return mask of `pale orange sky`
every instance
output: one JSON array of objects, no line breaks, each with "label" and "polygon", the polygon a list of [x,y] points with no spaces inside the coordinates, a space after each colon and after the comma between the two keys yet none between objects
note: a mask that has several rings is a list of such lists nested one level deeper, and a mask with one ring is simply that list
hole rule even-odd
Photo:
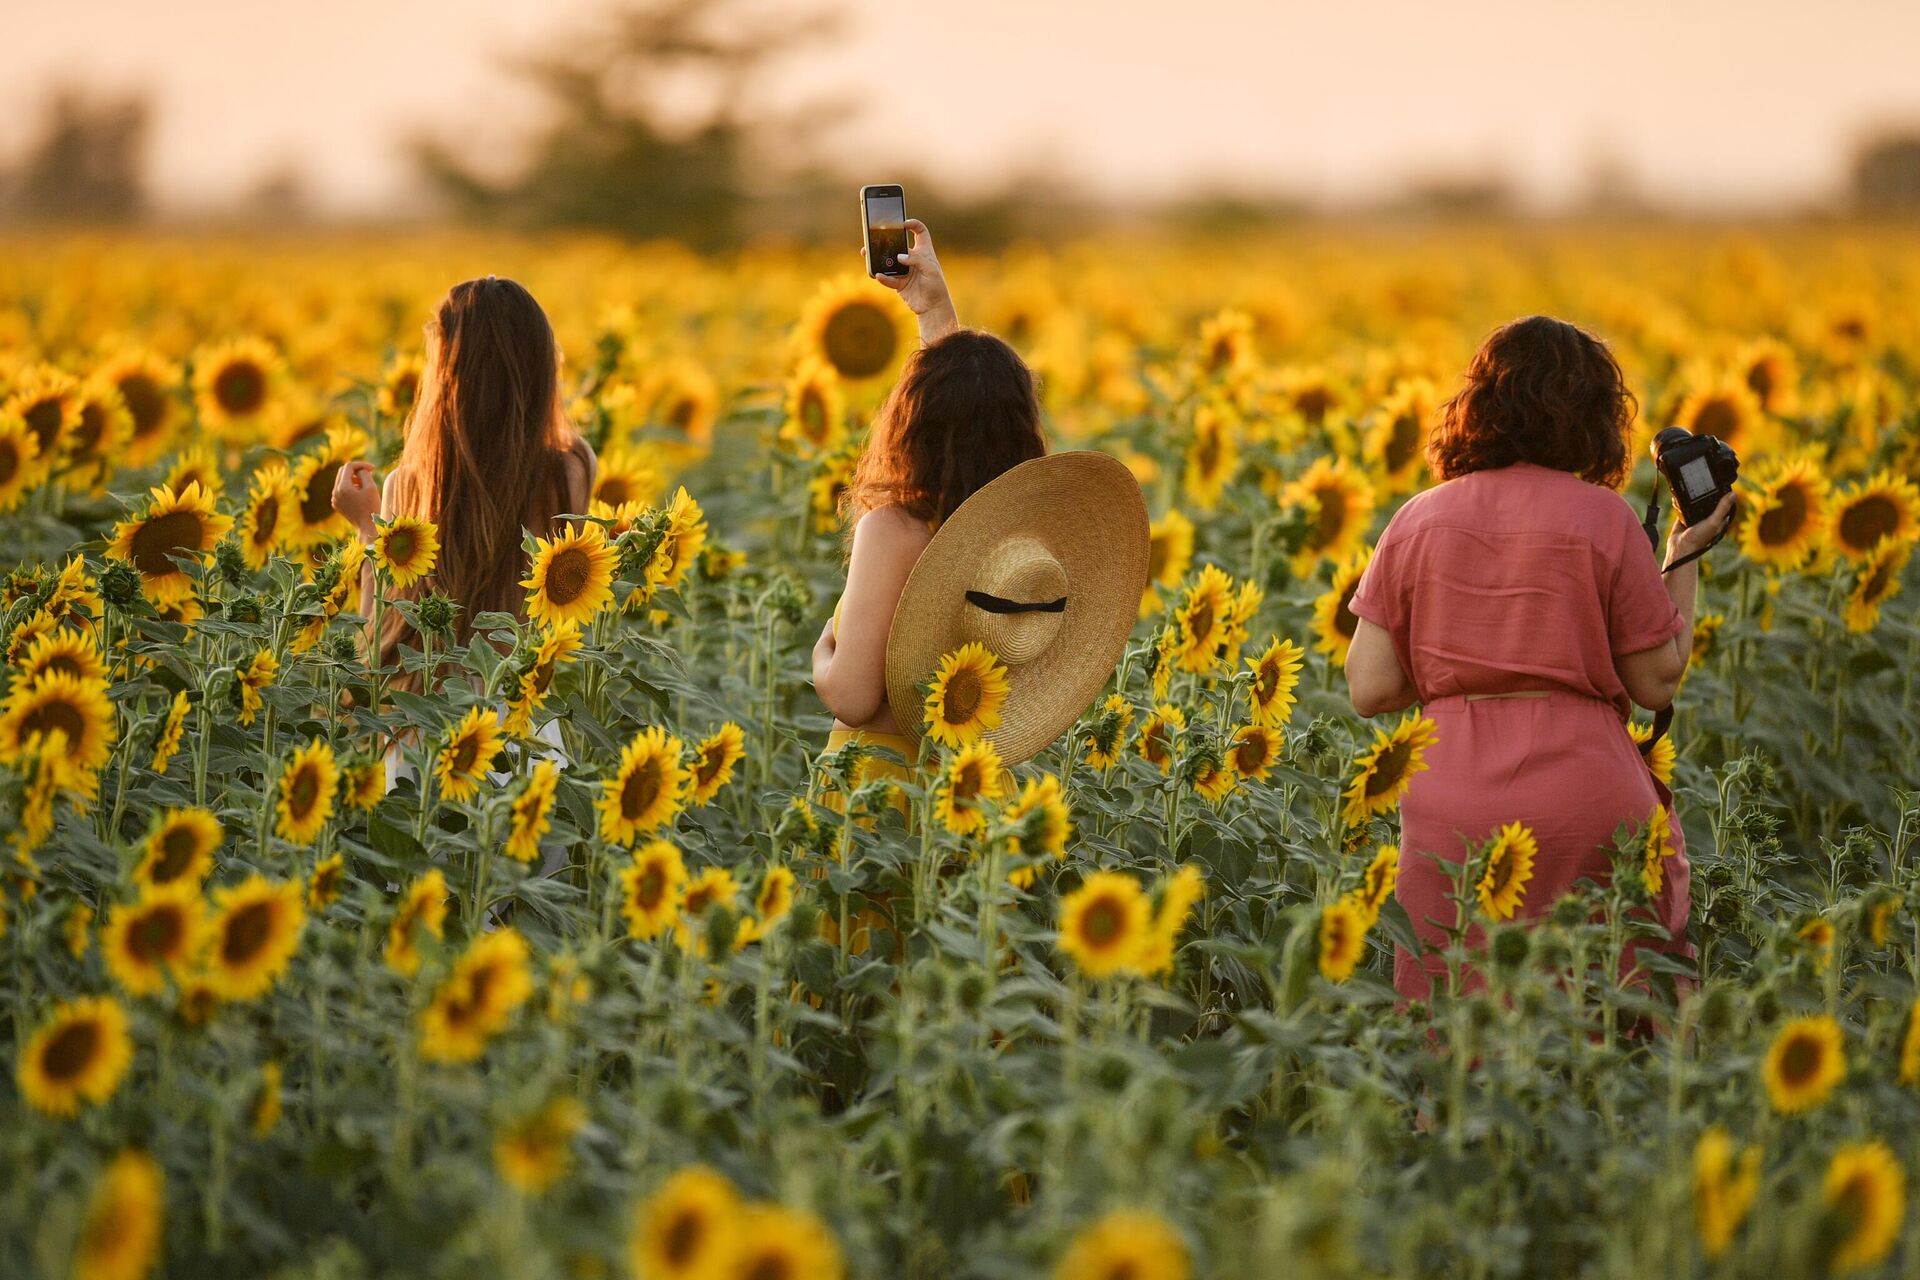
[{"label": "pale orange sky", "polygon": [[[1604,148],[1657,197],[1697,206],[1820,198],[1842,182],[1847,148],[1863,127],[1886,121],[1920,122],[1920,1],[1620,0],[1575,5],[1552,0],[1345,0],[1305,4],[1226,0],[841,0],[851,20],[838,43],[807,55],[769,94],[852,93],[869,106],[822,148],[873,181],[903,161],[974,187],[1041,163],[1097,193],[1160,195],[1196,184],[1360,198],[1390,190],[1404,175],[1500,167],[1543,202],[1573,193]],[[152,176],[168,204],[216,203],[246,189],[267,167],[292,161],[332,212],[372,212],[405,198],[408,173],[395,139],[422,124],[464,132],[478,119],[503,138],[529,101],[498,68],[498,56],[532,49],[558,22],[599,8],[593,0],[31,0],[0,0],[0,155],[16,147],[42,86],[63,71],[104,85],[147,85],[161,100]]]}]

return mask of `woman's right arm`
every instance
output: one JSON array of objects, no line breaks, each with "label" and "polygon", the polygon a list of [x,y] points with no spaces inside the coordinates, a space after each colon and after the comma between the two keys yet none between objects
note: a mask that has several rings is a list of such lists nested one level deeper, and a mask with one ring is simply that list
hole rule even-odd
[{"label": "woman's right arm", "polygon": [[[1665,643],[1615,657],[1615,669],[1633,703],[1650,710],[1662,710],[1671,704],[1691,658],[1699,563],[1695,560],[1660,576],[1664,591],[1685,625]],[[1709,518],[1689,527],[1675,522],[1669,533],[1666,563],[1671,563],[1707,546],[1731,517],[1736,498],[1729,493]]]},{"label": "woman's right arm", "polygon": [[865,514],[855,526],[849,561],[847,585],[841,601],[837,622],[827,622],[813,654],[814,684],[823,702],[841,723],[857,727],[870,723],[886,704],[885,660],[887,639],[894,611],[908,577],[931,536],[925,526],[896,507],[885,507]]},{"label": "woman's right arm", "polygon": [[917,317],[922,345],[931,345],[960,328],[960,323],[927,227],[917,219],[908,219],[905,225],[914,238],[910,252],[898,255],[898,261],[911,268],[905,276],[880,275],[875,277],[880,283],[901,294],[902,299]]}]

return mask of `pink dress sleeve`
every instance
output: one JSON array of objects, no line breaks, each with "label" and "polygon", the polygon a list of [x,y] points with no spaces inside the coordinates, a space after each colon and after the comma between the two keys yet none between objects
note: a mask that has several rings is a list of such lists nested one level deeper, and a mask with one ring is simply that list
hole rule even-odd
[{"label": "pink dress sleeve", "polygon": [[1628,532],[1617,540],[1613,576],[1605,604],[1610,646],[1615,656],[1641,652],[1670,641],[1687,628],[1684,618],[1667,594],[1658,563],[1641,526],[1633,521],[1630,512],[1624,512],[1622,521]]},{"label": "pink dress sleeve", "polygon": [[1391,523],[1384,531],[1348,604],[1348,611],[1356,617],[1377,625],[1388,633],[1403,669],[1411,674],[1408,626],[1410,603],[1405,585],[1400,542]]}]

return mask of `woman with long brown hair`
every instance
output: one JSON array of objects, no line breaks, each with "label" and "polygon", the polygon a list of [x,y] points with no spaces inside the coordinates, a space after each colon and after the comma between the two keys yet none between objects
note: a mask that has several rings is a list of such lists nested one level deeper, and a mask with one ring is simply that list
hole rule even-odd
[{"label": "woman with long brown hair", "polygon": [[[333,507],[352,521],[362,539],[376,535],[375,516],[413,515],[436,524],[440,548],[431,576],[400,593],[413,597],[435,589],[460,606],[456,635],[463,643],[471,636],[471,619],[488,610],[523,616],[528,562],[521,543],[527,531],[547,537],[561,514],[585,512],[597,466],[592,449],[565,419],[559,379],[561,353],[546,315],[529,291],[514,281],[488,276],[451,287],[426,328],[426,356],[416,406],[407,424],[401,458],[377,491],[372,463],[356,459],[339,470],[333,490]],[[379,645],[381,663],[394,665],[402,642],[417,643],[398,611],[387,612]],[[370,560],[362,575],[362,614],[371,618],[375,584]]]},{"label": "woman with long brown hair", "polygon": [[922,346],[911,355],[879,415],[842,507],[850,527],[847,585],[812,654],[815,688],[834,717],[829,750],[851,740],[912,754],[886,699],[886,647],[893,614],[912,569],[940,523],[976,491],[1012,467],[1048,452],[1033,372],[1010,346],[991,334],[961,327],[927,228],[917,220],[908,220],[914,246],[899,259],[911,269],[905,277],[877,276],[916,313]]}]

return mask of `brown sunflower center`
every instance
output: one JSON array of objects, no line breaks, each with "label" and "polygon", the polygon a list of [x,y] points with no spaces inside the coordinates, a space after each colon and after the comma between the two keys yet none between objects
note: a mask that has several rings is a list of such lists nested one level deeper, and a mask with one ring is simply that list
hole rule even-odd
[{"label": "brown sunflower center", "polygon": [[1358,618],[1351,610],[1351,601],[1358,588],[1358,578],[1342,592],[1334,612],[1334,629],[1342,636],[1351,641],[1357,629]]},{"label": "brown sunflower center", "polygon": [[669,410],[667,417],[669,425],[682,432],[688,431],[695,419],[699,405],[694,398],[683,396],[674,401]]},{"label": "brown sunflower center", "polygon": [[969,761],[953,772],[951,783],[951,793],[955,801],[970,801],[979,794],[983,780],[983,771],[978,761]]},{"label": "brown sunflower center", "polygon": [[1266,744],[1264,738],[1258,735],[1251,734],[1242,738],[1235,747],[1234,760],[1236,769],[1243,773],[1250,773],[1264,764]]},{"label": "brown sunflower center", "polygon": [[1780,1074],[1787,1084],[1794,1087],[1806,1086],[1816,1076],[1823,1062],[1824,1054],[1821,1044],[1813,1038],[1805,1036],[1796,1036],[1787,1042],[1780,1057]]},{"label": "brown sunflower center", "polygon": [[331,495],[334,482],[343,463],[338,461],[329,461],[318,468],[309,479],[301,499],[300,511],[303,522],[310,526],[322,524],[333,515]]},{"label": "brown sunflower center", "polygon": [[311,893],[316,900],[329,900],[335,895],[342,871],[340,865],[329,865],[316,870],[311,885]]},{"label": "brown sunflower center", "polygon": [[892,360],[898,343],[898,336],[892,319],[871,303],[856,301],[838,307],[826,322],[821,341],[827,358],[844,377],[859,379],[870,377],[884,370]]},{"label": "brown sunflower center", "polygon": [[739,1273],[746,1280],[794,1280],[797,1274],[794,1261],[788,1254],[769,1249],[751,1260],[750,1264]]},{"label": "brown sunflower center", "polygon": [[318,803],[321,787],[318,771],[312,765],[303,763],[294,773],[286,791],[287,806],[294,820],[303,820],[310,815]]},{"label": "brown sunflower center", "polygon": [[1256,673],[1253,688],[1254,697],[1259,704],[1264,706],[1276,696],[1280,678],[1278,663],[1266,662],[1259,667]]},{"label": "brown sunflower center", "polygon": [[1329,546],[1336,542],[1345,528],[1347,517],[1347,505],[1344,493],[1338,488],[1326,487],[1313,491],[1318,507],[1313,533],[1309,545],[1316,550]]},{"label": "brown sunflower center", "polygon": [[141,573],[149,577],[160,577],[180,572],[170,557],[174,554],[201,550],[206,528],[199,512],[191,510],[176,510],[144,520],[134,533],[131,545],[131,558]]},{"label": "brown sunflower center", "polygon": [[685,905],[687,915],[693,919],[700,920],[717,899],[717,887],[711,884],[698,886],[688,894]]},{"label": "brown sunflower center", "polygon": [[591,573],[591,558],[584,548],[569,546],[561,549],[549,559],[544,580],[545,592],[549,600],[557,606],[566,606],[578,600],[585,592]]},{"label": "brown sunflower center", "polygon": [[406,527],[393,529],[389,532],[386,544],[386,554],[390,563],[401,568],[410,567],[419,550],[419,542],[414,530]]},{"label": "brown sunflower center", "polygon": [[1700,407],[1695,416],[1692,429],[1696,435],[1710,435],[1725,441],[1732,441],[1740,428],[1740,414],[1733,402],[1723,397],[1714,397],[1705,401]]},{"label": "brown sunflower center", "polygon": [[185,932],[185,923],[179,908],[172,903],[157,906],[136,918],[128,932],[128,949],[137,958],[148,963],[173,956],[179,948]]},{"label": "brown sunflower center", "polygon": [[1850,548],[1869,549],[1875,546],[1885,537],[1895,532],[1899,526],[1899,514],[1893,501],[1882,494],[1870,494],[1850,503],[1842,513],[1838,527],[1841,538]]},{"label": "brown sunflower center", "polygon": [[0,439],[0,488],[11,482],[20,471],[23,464],[21,450],[18,444],[13,439]]},{"label": "brown sunflower center", "polygon": [[1389,471],[1398,472],[1412,462],[1417,455],[1420,438],[1418,417],[1410,411],[1401,413],[1393,420],[1385,449],[1385,462]]},{"label": "brown sunflower center", "polygon": [[962,667],[951,672],[944,686],[943,702],[945,719],[950,723],[959,724],[969,723],[977,711],[983,697],[983,688],[978,674],[970,668]]},{"label": "brown sunflower center", "polygon": [[199,841],[195,833],[185,825],[174,825],[160,833],[158,854],[151,872],[151,882],[157,885],[168,884],[185,874],[199,853]]},{"label": "brown sunflower center", "polygon": [[88,720],[82,710],[66,699],[51,698],[33,707],[23,716],[20,723],[19,736],[24,741],[56,731],[63,732],[69,745],[87,741]]},{"label": "brown sunflower center", "polygon": [[697,1209],[689,1208],[676,1213],[666,1225],[662,1241],[662,1252],[668,1261],[676,1267],[684,1266],[697,1254],[704,1240],[706,1224],[704,1217]]},{"label": "brown sunflower center", "polygon": [[1760,359],[1751,364],[1744,375],[1747,387],[1754,392],[1763,405],[1771,403],[1773,394],[1778,384],[1778,372],[1770,359]]},{"label": "brown sunflower center", "polygon": [[23,412],[22,416],[38,440],[40,454],[43,458],[49,456],[63,424],[65,413],[62,400],[56,396],[48,396],[36,401]]},{"label": "brown sunflower center", "polygon": [[666,893],[667,881],[664,869],[657,864],[647,865],[637,879],[635,889],[635,904],[644,911],[651,912],[658,908]]},{"label": "brown sunflower center", "polygon": [[626,477],[615,474],[606,474],[596,487],[595,498],[606,503],[610,506],[617,507],[632,499],[633,490]]},{"label": "brown sunflower center", "polygon": [[1124,915],[1119,903],[1110,897],[1101,897],[1092,902],[1081,916],[1080,929],[1083,941],[1094,948],[1105,948],[1114,944],[1123,931]]},{"label": "brown sunflower center", "polygon": [[96,1060],[103,1037],[103,1030],[98,1022],[90,1017],[71,1021],[54,1033],[47,1043],[41,1055],[41,1066],[45,1075],[57,1082],[71,1081],[85,1072]]},{"label": "brown sunflower center", "polygon": [[803,393],[800,403],[800,419],[804,435],[812,442],[818,443],[824,439],[828,428],[828,416],[826,406],[818,389],[810,386]]},{"label": "brown sunflower center", "polygon": [[499,976],[494,964],[485,964],[474,969],[468,974],[463,990],[456,989],[445,1002],[447,1022],[453,1027],[460,1028],[479,1019],[487,1009],[490,993]]},{"label": "brown sunflower center", "polygon": [[1212,599],[1203,598],[1195,603],[1188,616],[1188,629],[1191,640],[1197,645],[1202,644],[1211,637],[1216,621],[1216,613]]},{"label": "brown sunflower center", "polygon": [[658,761],[650,759],[639,764],[629,775],[621,789],[621,815],[631,821],[639,818],[653,807],[663,788],[662,770]]},{"label": "brown sunflower center", "polygon": [[389,386],[396,409],[403,412],[411,408],[415,401],[417,394],[419,379],[417,374],[410,371],[397,376]]},{"label": "brown sunflower center", "polygon": [[477,734],[470,733],[464,735],[455,742],[450,757],[450,771],[456,774],[462,775],[471,773],[474,769],[480,747],[480,740]]},{"label": "brown sunflower center", "polygon": [[250,416],[264,405],[266,390],[266,378],[263,370],[251,361],[237,360],[228,363],[217,372],[212,382],[213,397],[224,412],[236,416]]},{"label": "brown sunflower center", "polygon": [[1488,888],[1490,895],[1497,898],[1505,893],[1512,882],[1517,869],[1517,860],[1511,847],[1501,846],[1495,849],[1487,874]]},{"label": "brown sunflower center", "polygon": [[1233,360],[1235,345],[1231,338],[1224,334],[1215,337],[1208,351],[1206,366],[1209,375],[1217,375]]},{"label": "brown sunflower center", "polygon": [[1303,389],[1296,396],[1294,402],[1296,410],[1309,425],[1317,426],[1322,423],[1326,415],[1333,405],[1333,396],[1327,388],[1315,386]]},{"label": "brown sunflower center", "polygon": [[82,405],[79,421],[74,433],[71,451],[76,459],[90,458],[98,447],[107,423],[107,414],[104,406],[94,399]]},{"label": "brown sunflower center", "polygon": [[1413,743],[1404,741],[1393,743],[1382,749],[1371,768],[1366,782],[1365,793],[1368,797],[1375,797],[1389,792],[1398,785],[1404,776],[1413,751]]},{"label": "brown sunflower center", "polygon": [[1810,509],[1807,493],[1802,485],[1791,483],[1780,488],[1775,495],[1775,502],[1760,519],[1757,530],[1760,542],[1766,546],[1778,546],[1791,541],[1804,529]]},{"label": "brown sunflower center", "polygon": [[158,383],[146,374],[134,373],[119,380],[117,386],[132,418],[134,439],[140,439],[154,432],[165,421],[166,397]]},{"label": "brown sunflower center", "polygon": [[1871,574],[1863,580],[1858,589],[1858,600],[1865,605],[1876,604],[1888,594],[1894,582],[1893,568],[1895,563],[1889,559],[1883,559],[1874,568]]},{"label": "brown sunflower center", "polygon": [[1196,460],[1196,468],[1202,477],[1211,477],[1219,466],[1221,458],[1221,451],[1219,435],[1216,431],[1210,430],[1202,433],[1197,443]]},{"label": "brown sunflower center", "polygon": [[255,958],[265,947],[272,936],[275,912],[272,902],[255,901],[238,908],[228,919],[222,935],[220,952],[223,962],[230,966],[244,965]]},{"label": "brown sunflower center", "polygon": [[264,496],[254,505],[252,539],[256,546],[265,546],[271,544],[275,537],[280,514],[280,503],[269,494]]},{"label": "brown sunflower center", "polygon": [[695,779],[698,784],[705,785],[711,783],[719,774],[725,762],[725,748],[720,744],[714,744],[702,752],[694,769]]}]

